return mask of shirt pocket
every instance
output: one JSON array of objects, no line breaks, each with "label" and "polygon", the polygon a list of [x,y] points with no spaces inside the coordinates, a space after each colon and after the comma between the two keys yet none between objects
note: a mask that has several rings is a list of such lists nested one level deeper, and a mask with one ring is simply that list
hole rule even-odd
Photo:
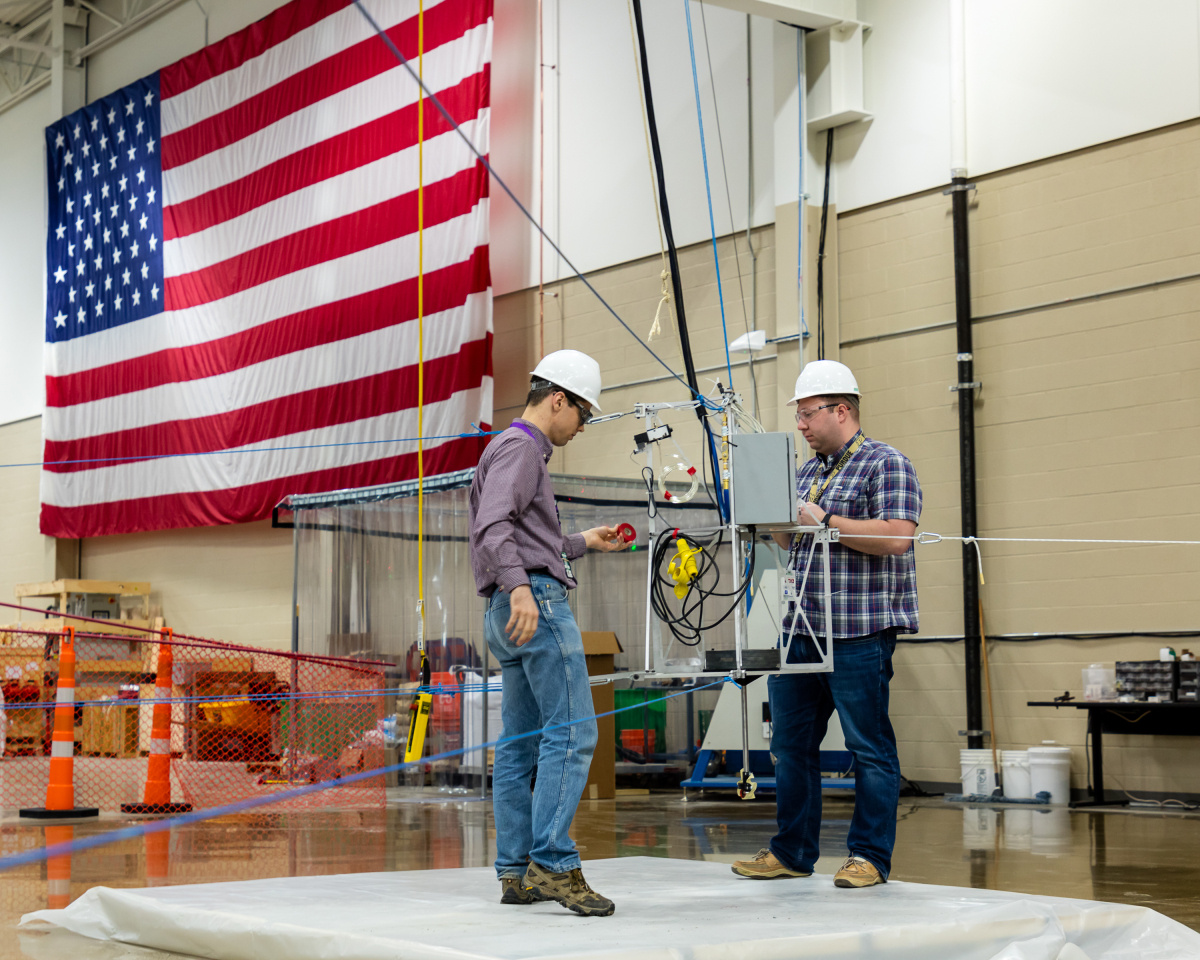
[{"label": "shirt pocket", "polygon": [[831,491],[829,495],[823,499],[823,505],[827,511],[835,515],[851,519],[869,519],[868,499],[865,492],[851,488],[843,487]]}]

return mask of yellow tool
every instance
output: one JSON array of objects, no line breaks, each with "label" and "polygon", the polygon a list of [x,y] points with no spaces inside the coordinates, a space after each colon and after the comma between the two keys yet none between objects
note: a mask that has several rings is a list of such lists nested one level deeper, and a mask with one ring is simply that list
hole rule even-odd
[{"label": "yellow tool", "polygon": [[[415,696],[410,706],[410,722],[404,757],[405,764],[421,759],[432,708],[432,696],[429,692],[421,692]],[[417,644],[421,654],[420,681],[421,687],[427,691],[430,684],[431,674],[429,662],[426,654],[424,640],[423,598],[417,602]]]},{"label": "yellow tool", "polygon": [[[410,707],[410,723],[404,757],[406,763],[421,759],[432,707],[432,694],[423,691],[414,698]],[[430,670],[427,657],[422,651],[421,676],[422,687],[428,687],[430,680]]]},{"label": "yellow tool", "polygon": [[691,583],[699,573],[698,567],[695,556],[701,552],[701,547],[691,547],[683,537],[677,539],[678,552],[669,563],[668,572],[675,582],[674,591],[676,598],[683,600],[689,592]]}]

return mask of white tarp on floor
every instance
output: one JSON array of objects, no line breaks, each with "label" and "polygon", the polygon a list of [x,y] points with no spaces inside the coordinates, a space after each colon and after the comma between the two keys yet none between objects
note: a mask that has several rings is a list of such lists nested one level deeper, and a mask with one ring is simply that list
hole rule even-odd
[{"label": "white tarp on floor", "polygon": [[1200,957],[1200,934],[1145,907],[899,882],[862,890],[835,889],[829,876],[765,882],[737,879],[725,864],[650,858],[622,858],[585,862],[585,874],[594,887],[616,900],[617,912],[610,918],[581,918],[552,903],[508,907],[498,903],[499,887],[490,868],[359,874],[135,889],[93,888],[64,910],[41,910],[23,917],[22,927],[45,921],[83,935],[220,960],[516,960],[585,957],[591,960],[752,960],[876,958],[883,960],[1190,960]]}]

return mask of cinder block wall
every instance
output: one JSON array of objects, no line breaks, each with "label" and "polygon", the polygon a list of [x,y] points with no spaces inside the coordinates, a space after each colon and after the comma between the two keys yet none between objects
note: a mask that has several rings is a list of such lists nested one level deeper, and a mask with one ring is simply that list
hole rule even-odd
[{"label": "cinder block wall", "polygon": [[[971,202],[970,227],[976,374],[984,383],[977,407],[978,530],[982,537],[1200,540],[1200,509],[1190,494],[1200,452],[1200,318],[1194,314],[1200,267],[1200,124],[1186,124],[980,178]],[[925,491],[924,531],[959,534],[958,410],[949,386],[957,380],[950,200],[937,190],[839,216],[830,226],[826,353],[851,365],[865,391],[864,422],[869,434],[894,444],[914,460]],[[1025,543],[984,543],[984,630],[990,635],[1200,629],[1200,606],[1195,589],[1200,547]],[[1082,712],[1025,707],[1025,702],[1081,690],[1081,670],[1093,662],[1156,657],[1163,640],[1120,636],[1112,639],[989,643],[993,720],[984,720],[1003,748],[1021,748],[1050,738],[1073,748],[1073,787],[1086,785],[1085,722]],[[496,300],[496,422],[502,426],[518,413],[542,336],[547,351],[568,345],[597,355],[608,385],[659,377],[661,371],[576,280],[551,287],[540,332],[536,292]],[[965,708],[962,643],[904,643],[898,656],[892,704],[905,776],[925,782],[957,783]],[[1200,793],[1194,738],[1106,737],[1106,785],[1152,796]],[[923,638],[962,634],[961,545],[951,541],[918,547]],[[636,476],[628,420],[592,428],[557,455],[551,469],[569,473]],[[719,315],[707,290],[714,286],[709,246],[680,251],[697,367],[722,361]],[[658,298],[658,259],[654,258],[598,272],[591,279],[639,333],[648,329]],[[769,430],[791,426],[781,413],[796,361],[786,355],[757,364],[761,418]],[[659,379],[604,393],[605,410],[630,409],[635,401],[683,398],[683,388]],[[759,327],[775,335],[776,324],[766,267],[780,233],[759,230]],[[689,416],[673,417],[690,458],[700,454]],[[673,368],[683,367],[671,334],[654,345]],[[729,238],[722,242],[723,279],[733,268]],[[815,266],[808,256],[809,325]],[[749,378],[735,369],[735,382],[745,394]],[[735,278],[724,280],[727,305]]]},{"label": "cinder block wall", "polygon": [[[1200,512],[1193,485],[1200,459],[1200,319],[1196,311],[1200,264],[1200,126],[1193,122],[977,179],[970,214],[975,372],[984,385],[977,406],[978,526],[981,537],[1200,540]],[[840,217],[842,359],[854,367],[870,396],[865,407],[868,429],[907,452],[917,465],[927,498],[923,529],[952,535],[959,530],[957,407],[948,386],[956,380],[950,203],[938,190]],[[1024,543],[983,544],[985,630],[992,635],[1200,629],[1200,547]],[[989,665],[1000,745],[1019,748],[1050,738],[1073,747],[1073,787],[1085,786],[1084,716],[1076,711],[1026,708],[1025,701],[1081,690],[1081,669],[1090,663],[1155,657],[1162,644],[1197,647],[1194,642],[1131,638],[991,644]],[[892,695],[905,775],[916,780],[955,781],[964,711],[961,643],[904,646]],[[1200,792],[1195,738],[1111,736],[1105,738],[1106,785],[1156,795]],[[935,635],[961,632],[961,552],[957,543],[918,547],[923,631]]]}]

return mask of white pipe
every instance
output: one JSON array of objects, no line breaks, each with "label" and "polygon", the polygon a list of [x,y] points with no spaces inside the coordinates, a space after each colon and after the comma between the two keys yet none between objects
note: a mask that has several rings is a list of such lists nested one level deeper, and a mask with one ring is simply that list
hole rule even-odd
[{"label": "white pipe", "polygon": [[951,122],[951,177],[967,177],[967,121],[965,47],[965,0],[950,0],[950,92]]}]

